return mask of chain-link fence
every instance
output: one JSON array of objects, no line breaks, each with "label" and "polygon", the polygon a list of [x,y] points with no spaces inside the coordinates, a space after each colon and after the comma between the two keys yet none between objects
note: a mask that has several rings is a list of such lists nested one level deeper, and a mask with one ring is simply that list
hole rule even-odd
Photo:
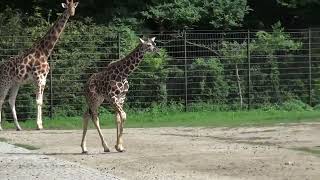
[{"label": "chain-link fence", "polygon": [[[148,36],[155,36],[158,47],[162,49],[160,55],[147,55],[137,70],[129,77],[130,87],[127,102],[127,108],[148,108],[158,105],[176,104],[188,111],[201,108],[238,109],[257,108],[274,104],[280,104],[293,99],[298,100],[313,106],[319,104],[320,100],[319,81],[320,43],[320,30],[314,29],[300,29],[284,32],[280,30],[266,31],[230,31],[226,32],[212,31],[194,31],[164,32]],[[109,62],[120,58],[127,54],[132,45],[128,44],[127,36],[121,33],[102,36],[86,35],[80,37],[76,35],[63,35],[50,58],[51,71],[48,77],[45,92],[45,103],[44,111],[46,116],[65,115],[81,115],[85,107],[83,92],[83,84],[93,72],[97,72],[104,69]],[[19,119],[31,118],[35,116],[35,87],[31,85],[24,85],[20,90],[16,101]],[[0,36],[0,58],[4,60],[8,57],[16,54],[23,49],[32,45],[31,37],[5,36]],[[7,118],[11,118],[10,110],[7,105],[4,109]]]}]

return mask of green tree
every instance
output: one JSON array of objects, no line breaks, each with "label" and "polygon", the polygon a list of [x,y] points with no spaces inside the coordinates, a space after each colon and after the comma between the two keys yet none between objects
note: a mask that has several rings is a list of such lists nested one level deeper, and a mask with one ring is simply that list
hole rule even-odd
[{"label": "green tree", "polygon": [[206,59],[202,58],[197,58],[191,65],[189,71],[189,81],[194,83],[190,84],[191,94],[195,94],[198,96],[193,99],[194,100],[208,102],[216,104],[222,105],[227,103],[227,98],[229,94],[229,87],[225,79],[224,68],[222,64],[219,59],[215,58],[210,58]]},{"label": "green tree", "polygon": [[[280,85],[281,83],[281,72],[279,68],[280,65],[286,65],[283,61],[286,61],[286,59],[280,59],[278,55],[281,53],[284,54],[289,54],[301,48],[302,44],[293,40],[290,35],[285,32],[280,23],[278,23],[273,26],[273,32],[260,31],[256,33],[256,39],[250,43],[250,51],[253,56],[262,57],[257,59],[252,59],[257,62],[253,69],[254,77],[258,79],[253,79],[259,84],[256,84],[256,88],[257,92],[271,93],[263,100],[268,101],[268,99],[278,102],[282,102],[281,89]],[[261,60],[266,61],[262,64]],[[267,90],[270,86],[272,89]],[[290,67],[290,63],[286,64]],[[282,69],[286,69],[283,66]],[[255,96],[259,98],[259,95]]]},{"label": "green tree", "polygon": [[240,106],[242,109],[244,104],[243,91],[243,86],[241,77],[240,73],[239,64],[241,65],[242,64],[247,60],[247,42],[239,43],[236,41],[232,42],[224,41],[222,43],[222,48],[220,51],[223,56],[223,59],[227,61],[228,62],[224,64],[228,64],[232,67],[231,70],[234,67],[235,76],[230,76],[236,78],[238,92],[237,93],[239,96]]},{"label": "green tree", "polygon": [[320,1],[318,0],[277,0],[277,2],[283,6],[291,8],[296,8],[309,5],[312,4],[320,4]]},{"label": "green tree", "polygon": [[154,1],[142,14],[144,17],[157,23],[160,27],[164,27],[170,29],[174,29],[176,28],[181,29],[185,27],[192,27],[202,25],[208,28],[208,24],[215,28],[223,28],[225,29],[233,27],[240,27],[244,17],[249,11],[246,0],[237,0],[233,1],[227,0],[216,0],[212,1],[204,0],[174,0],[176,1],[168,0],[163,0],[161,1]]}]

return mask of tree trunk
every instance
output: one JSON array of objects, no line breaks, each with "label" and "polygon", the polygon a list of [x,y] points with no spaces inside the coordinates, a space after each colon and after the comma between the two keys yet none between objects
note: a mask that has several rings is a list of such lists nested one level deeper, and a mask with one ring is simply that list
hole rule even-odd
[{"label": "tree trunk", "polygon": [[240,106],[242,110],[243,104],[242,89],[241,88],[241,80],[239,74],[238,64],[236,62],[236,73],[238,88],[238,92],[240,99]]}]

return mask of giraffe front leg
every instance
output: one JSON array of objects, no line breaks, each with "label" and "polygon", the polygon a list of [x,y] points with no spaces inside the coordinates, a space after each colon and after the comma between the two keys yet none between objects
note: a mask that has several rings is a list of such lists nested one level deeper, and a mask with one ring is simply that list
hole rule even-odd
[{"label": "giraffe front leg", "polygon": [[18,131],[22,130],[18,122],[16,111],[15,107],[16,97],[18,93],[19,87],[19,85],[14,85],[11,89],[11,90],[9,98],[9,102],[11,109],[14,121],[15,127],[16,125],[16,130]]},{"label": "giraffe front leg", "polygon": [[123,144],[122,135],[120,135],[121,133],[121,118],[119,113],[116,113],[116,117],[117,133],[117,141],[115,147],[115,149],[119,152],[123,152],[124,150],[124,148],[122,144]]},{"label": "giraffe front leg", "polygon": [[[117,142],[115,146],[115,149],[119,152],[124,152],[125,150],[125,148],[123,146],[123,138],[122,140],[123,130],[124,122],[126,118],[126,113],[121,109],[123,108],[119,108],[119,111],[115,111],[117,112],[116,115],[117,131]],[[120,105],[119,107],[121,107]]]},{"label": "giraffe front leg", "polygon": [[45,79],[43,79],[38,82],[36,98],[37,106],[37,130],[41,130],[43,129],[42,118],[42,112],[43,98],[43,94],[46,82]]}]

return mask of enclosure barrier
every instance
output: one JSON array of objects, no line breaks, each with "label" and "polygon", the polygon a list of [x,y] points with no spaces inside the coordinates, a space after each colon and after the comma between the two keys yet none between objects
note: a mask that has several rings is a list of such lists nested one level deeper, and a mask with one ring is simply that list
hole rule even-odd
[{"label": "enclosure barrier", "polygon": [[[195,111],[204,108],[208,110],[236,110],[257,108],[284,103],[294,100],[314,106],[318,105],[320,101],[320,81],[319,77],[320,47],[320,30],[314,29],[301,29],[286,31],[280,29],[267,31],[248,30],[242,31],[198,31],[188,30],[172,32],[164,32],[151,34],[148,36],[156,36],[157,46],[162,49],[160,55],[147,54],[138,69],[129,78],[130,86],[126,108],[133,108],[144,109],[152,107],[157,107],[161,108],[172,107],[185,111]],[[129,41],[126,34],[122,33],[108,34],[103,36],[90,33],[74,36],[67,33],[62,37],[49,60],[51,68],[45,91],[44,110],[46,116],[55,116],[59,115],[76,116],[81,115],[86,107],[83,95],[83,84],[91,74],[104,69],[108,63],[123,57],[133,49],[137,40]],[[36,113],[35,98],[35,85],[24,85],[20,90],[16,102],[18,115],[20,119],[34,118]],[[33,41],[30,36],[9,36],[0,34],[0,59],[4,60],[13,55],[17,54],[27,47],[31,46]],[[11,120],[11,113],[7,102],[4,108],[4,117]]]}]

